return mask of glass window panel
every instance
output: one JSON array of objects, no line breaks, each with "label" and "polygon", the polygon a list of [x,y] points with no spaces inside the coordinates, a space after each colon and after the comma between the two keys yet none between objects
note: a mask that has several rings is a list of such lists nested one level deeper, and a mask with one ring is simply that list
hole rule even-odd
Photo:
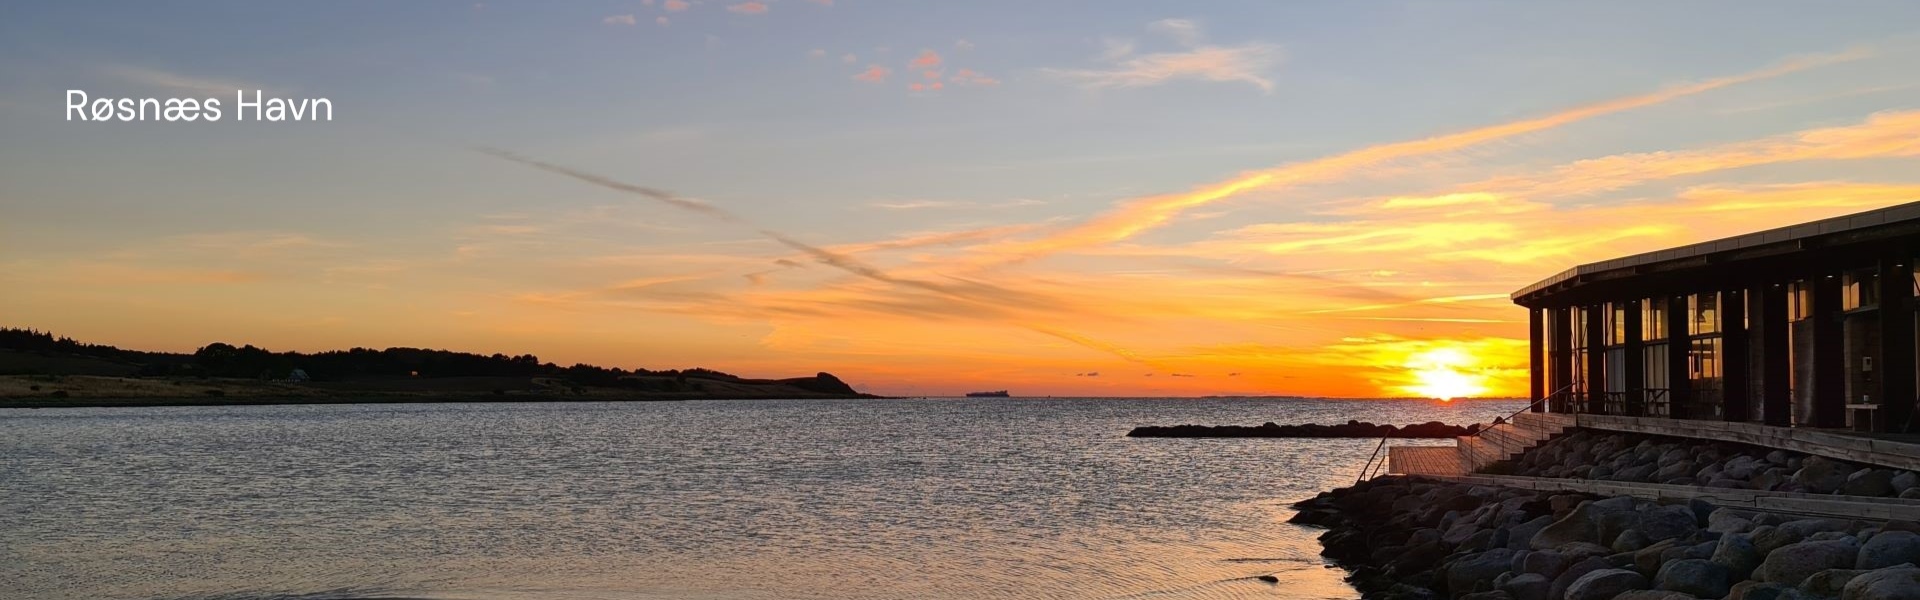
[{"label": "glass window panel", "polygon": [[1718,331],[1718,293],[1694,294],[1688,298],[1691,315],[1690,322],[1690,333],[1697,335],[1714,333]]},{"label": "glass window panel", "polygon": [[1661,340],[1667,337],[1666,303],[1664,299],[1656,298],[1643,301],[1642,316],[1642,340]]},{"label": "glass window panel", "polygon": [[1579,307],[1571,308],[1571,334],[1570,338],[1574,349],[1583,349],[1587,347],[1587,329],[1586,325],[1589,311]]},{"label": "glass window panel", "polygon": [[1607,341],[1610,345],[1625,344],[1627,337],[1626,326],[1628,305],[1624,303],[1610,303],[1608,332],[1610,337]]}]

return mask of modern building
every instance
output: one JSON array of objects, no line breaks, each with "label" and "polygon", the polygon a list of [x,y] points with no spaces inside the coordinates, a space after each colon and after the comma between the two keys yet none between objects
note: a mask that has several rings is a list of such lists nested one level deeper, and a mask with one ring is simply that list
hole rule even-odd
[{"label": "modern building", "polygon": [[1878,432],[1920,432],[1917,411],[1916,293],[1920,291],[1920,201],[1882,209],[1578,266],[1512,293],[1513,302],[1530,309],[1531,392],[1538,412],[1750,422],[1776,426],[1844,428]]}]

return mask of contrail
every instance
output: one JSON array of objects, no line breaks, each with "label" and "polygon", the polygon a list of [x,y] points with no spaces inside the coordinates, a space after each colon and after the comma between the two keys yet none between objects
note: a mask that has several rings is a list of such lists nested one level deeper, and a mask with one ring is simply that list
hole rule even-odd
[{"label": "contrail", "polygon": [[659,189],[629,184],[600,176],[529,158],[508,151],[487,147],[474,147],[476,151],[612,189],[639,195],[683,209],[701,213],[729,222],[740,223],[743,219],[724,209],[696,200],[685,198]]},{"label": "contrail", "polygon": [[[771,240],[814,257],[818,262],[861,277],[893,285],[916,288],[988,309],[1001,316],[1009,318],[1015,317],[1005,306],[940,283],[898,277],[853,257],[801,242],[785,234],[770,229],[758,228],[758,233]],[[725,209],[655,188],[636,185],[522,156],[512,152],[488,147],[473,147],[478,152],[614,190],[634,194],[684,210],[700,213],[725,222],[752,225],[749,221]],[[1053,328],[1023,323],[1020,327],[1072,342],[1086,348],[1111,354],[1128,361],[1158,368],[1156,364],[1123,348]],[[987,284],[975,283],[974,288],[982,288],[1011,295],[1015,292]]]}]

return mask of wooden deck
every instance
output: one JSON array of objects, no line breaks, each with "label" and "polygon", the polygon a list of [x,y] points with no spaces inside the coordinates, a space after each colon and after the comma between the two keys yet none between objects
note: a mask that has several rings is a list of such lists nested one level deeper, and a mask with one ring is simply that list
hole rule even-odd
[{"label": "wooden deck", "polygon": [[1466,475],[1469,471],[1459,448],[1455,446],[1400,446],[1388,448],[1388,473],[1396,475],[1456,476]]}]

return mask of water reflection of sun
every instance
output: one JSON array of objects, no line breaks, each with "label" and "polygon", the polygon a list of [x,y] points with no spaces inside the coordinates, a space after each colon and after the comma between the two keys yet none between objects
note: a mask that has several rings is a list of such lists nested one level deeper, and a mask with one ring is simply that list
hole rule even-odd
[{"label": "water reflection of sun", "polygon": [[1402,387],[1404,391],[1445,401],[1459,398],[1483,395],[1488,391],[1488,376],[1479,372],[1477,358],[1459,348],[1441,347],[1410,354],[1404,364],[1413,378],[1413,382]]}]

